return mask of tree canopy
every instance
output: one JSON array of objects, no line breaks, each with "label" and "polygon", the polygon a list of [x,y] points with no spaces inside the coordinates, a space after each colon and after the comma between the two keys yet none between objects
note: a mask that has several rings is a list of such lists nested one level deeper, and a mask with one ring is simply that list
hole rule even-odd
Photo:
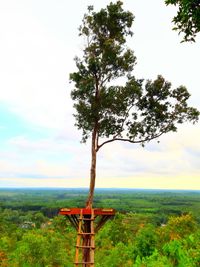
[{"label": "tree canopy", "polygon": [[[169,131],[176,131],[177,127],[174,123],[182,123],[186,120],[196,122],[199,114],[197,110],[187,105],[187,101],[190,95],[184,85],[174,89],[171,88],[171,83],[166,81],[160,74],[155,81],[148,80],[136,79],[131,73],[134,67],[136,59],[132,50],[128,49],[125,45],[125,37],[132,34],[130,28],[134,18],[131,13],[122,11],[122,3],[118,1],[117,4],[111,4],[106,8],[97,13],[93,12],[92,7],[89,7],[89,15],[84,15],[83,24],[80,28],[80,35],[87,38],[83,59],[75,58],[78,71],[70,74],[70,79],[75,82],[75,88],[71,93],[72,99],[76,101],[74,106],[77,111],[75,115],[76,120],[76,124],[83,132],[83,141],[87,140],[96,124],[98,125],[98,137],[107,138],[111,136],[110,141],[121,139],[134,142],[145,142]],[[117,85],[110,83],[120,77],[126,77],[128,81],[123,85]],[[102,145],[98,144],[98,149]]]},{"label": "tree canopy", "polygon": [[175,25],[174,30],[176,30],[180,33],[184,34],[183,40],[181,41],[185,42],[190,41],[194,42],[197,34],[200,30],[200,1],[198,0],[165,0],[166,5],[173,5],[178,6],[178,10],[177,15],[173,18],[173,22]]},{"label": "tree canopy", "polygon": [[75,57],[77,71],[70,74],[70,80],[74,82],[75,87],[71,93],[72,98],[75,102],[74,106],[76,111],[75,115],[77,127],[82,130],[82,141],[86,142],[89,137],[92,137],[91,187],[94,188],[94,184],[96,172],[96,153],[105,144],[116,141],[123,141],[144,144],[168,132],[177,130],[177,125],[189,121],[194,123],[198,121],[199,111],[193,107],[189,107],[187,102],[190,96],[185,86],[174,88],[173,89],[171,83],[167,81],[160,75],[154,80],[137,79],[133,74],[134,67],[136,63],[136,58],[133,51],[126,46],[127,37],[132,36],[131,28],[134,18],[131,12],[123,10],[121,1],[117,1],[115,4],[111,3],[105,8],[96,13],[91,5],[88,8],[88,14],[85,14],[79,30],[80,36],[84,37],[85,42],[85,46],[82,59]]}]

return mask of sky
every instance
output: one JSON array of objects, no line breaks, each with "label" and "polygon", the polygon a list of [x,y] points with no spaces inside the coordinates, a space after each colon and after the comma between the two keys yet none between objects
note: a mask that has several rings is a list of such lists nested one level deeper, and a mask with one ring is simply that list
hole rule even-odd
[{"label": "sky", "polygon": [[[94,5],[95,11],[105,7],[111,1],[103,0],[77,0],[71,1],[57,0],[0,0],[0,169],[0,187],[58,187],[65,188],[89,186],[90,153],[90,139],[87,144],[80,143],[82,133],[74,126],[73,103],[70,97],[70,92],[73,88],[73,84],[69,83],[69,73],[76,71],[74,56],[80,55],[85,43],[78,35],[78,29],[88,5]],[[139,145],[115,142],[104,146],[98,153],[96,187],[107,188],[184,189],[200,189],[200,128],[199,123],[195,125],[189,124],[180,125],[177,133],[169,133],[159,139],[160,143],[153,141],[143,148]],[[134,33],[133,37],[128,41],[128,46],[133,49],[137,58],[137,64],[133,73],[137,78],[154,79],[161,73],[175,88],[181,85],[185,85],[191,94],[190,105],[200,109],[200,81],[199,77],[200,63],[200,35],[196,39],[196,43],[181,43],[181,36],[176,32],[172,31],[173,25],[171,21],[176,12],[176,7],[165,7],[164,1],[126,0],[124,4],[124,9],[133,12],[135,18],[132,29]]]}]

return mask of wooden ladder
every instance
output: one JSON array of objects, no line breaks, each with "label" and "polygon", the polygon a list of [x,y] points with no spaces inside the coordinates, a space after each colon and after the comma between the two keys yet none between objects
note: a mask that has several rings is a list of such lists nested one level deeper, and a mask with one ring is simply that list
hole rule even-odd
[{"label": "wooden ladder", "polygon": [[95,235],[94,228],[94,211],[92,208],[91,215],[83,215],[83,210],[81,209],[79,218],[77,238],[76,246],[75,259],[75,263],[74,261],[75,266],[90,267],[94,267],[94,255],[95,243],[94,239]]}]

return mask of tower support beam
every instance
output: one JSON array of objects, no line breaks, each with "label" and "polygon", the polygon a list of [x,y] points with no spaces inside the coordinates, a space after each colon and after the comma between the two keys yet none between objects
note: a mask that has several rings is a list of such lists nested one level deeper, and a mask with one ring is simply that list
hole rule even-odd
[{"label": "tower support beam", "polygon": [[115,214],[115,209],[89,208],[61,208],[58,213],[67,217],[73,227],[76,229],[77,233],[76,248],[74,266],[76,267],[80,266],[85,267],[95,267],[94,263],[95,241],[95,235],[109,219],[113,218]]}]

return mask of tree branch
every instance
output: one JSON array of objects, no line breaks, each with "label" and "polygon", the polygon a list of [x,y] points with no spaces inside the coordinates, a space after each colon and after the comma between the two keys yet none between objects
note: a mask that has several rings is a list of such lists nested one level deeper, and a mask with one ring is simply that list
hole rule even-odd
[{"label": "tree branch", "polygon": [[128,139],[124,138],[113,138],[106,141],[99,145],[98,144],[97,151],[103,146],[108,143],[110,143],[116,141],[121,141],[133,143],[143,143],[154,139],[159,137],[163,134],[167,132],[168,131],[162,131],[162,132],[156,135],[149,137],[139,140],[134,140],[136,141],[126,138]]}]

